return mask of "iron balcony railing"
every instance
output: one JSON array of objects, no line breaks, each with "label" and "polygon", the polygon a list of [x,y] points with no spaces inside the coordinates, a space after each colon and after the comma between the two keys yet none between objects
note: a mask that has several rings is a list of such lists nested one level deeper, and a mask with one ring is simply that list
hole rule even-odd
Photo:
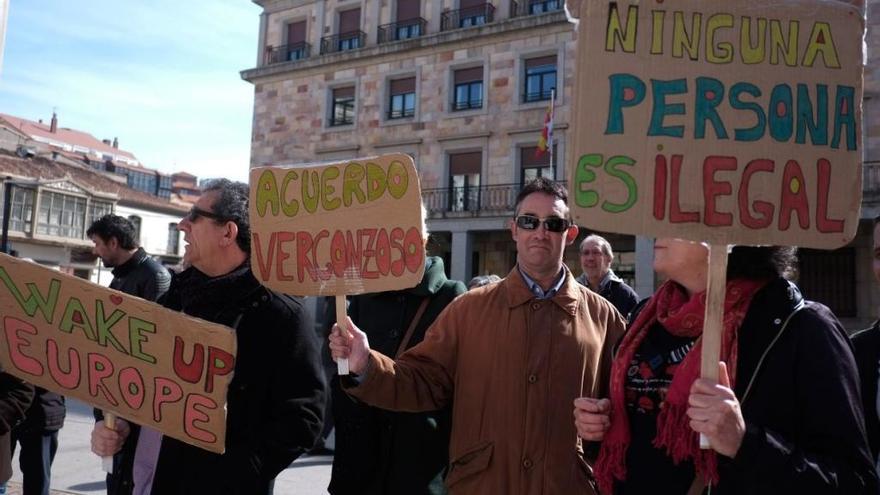
[{"label": "iron balcony railing", "polygon": [[321,38],[321,46],[320,53],[323,54],[351,50],[360,48],[365,45],[366,33],[360,30],[358,30]]},{"label": "iron balcony railing", "polygon": [[418,17],[392,23],[386,24],[379,26],[377,35],[378,43],[383,43],[407,39],[417,38],[426,35],[427,21],[420,17]]},{"label": "iron balcony railing", "polygon": [[524,93],[521,100],[525,103],[550,100],[552,97],[552,89],[543,91],[528,93]]},{"label": "iron balcony railing", "polygon": [[308,42],[300,42],[292,44],[268,47],[266,54],[266,64],[273,64],[310,58],[311,46]]},{"label": "iron balcony railing", "polygon": [[876,201],[880,200],[880,160],[873,161],[867,161],[863,162],[863,196],[865,201]]},{"label": "iron balcony railing", "polygon": [[482,99],[466,99],[464,100],[454,100],[452,103],[452,107],[453,111],[458,111],[476,109],[482,108]]},{"label": "iron balcony railing", "polygon": [[[422,190],[422,198],[429,216],[433,218],[448,216],[505,216],[514,214],[515,199],[522,188],[522,184],[501,184],[496,185],[453,187],[426,189]],[[564,185],[565,181],[559,181]]]},{"label": "iron balcony railing", "polygon": [[525,0],[518,2],[515,0],[511,0],[510,9],[510,16],[515,17],[531,15],[536,15],[560,10],[562,8],[564,0],[539,0],[533,1]]},{"label": "iron balcony railing", "polygon": [[444,12],[441,16],[441,31],[446,31],[461,28],[483,25],[493,22],[495,7],[490,3],[486,3],[478,6]]}]

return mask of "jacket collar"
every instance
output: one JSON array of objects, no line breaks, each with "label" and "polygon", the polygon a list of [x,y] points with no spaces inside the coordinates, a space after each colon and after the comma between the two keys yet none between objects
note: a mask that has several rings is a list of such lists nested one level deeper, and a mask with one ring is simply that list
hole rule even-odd
[{"label": "jacket collar", "polygon": [[145,251],[142,247],[139,247],[125,263],[114,268],[111,272],[114,278],[127,276],[130,273],[139,265],[144,261],[147,255]]},{"label": "jacket collar", "polygon": [[[515,266],[501,283],[503,286],[507,296],[509,308],[514,308],[530,302],[536,300],[535,296],[528,287],[519,272],[519,268]],[[580,285],[574,279],[566,265],[562,265],[565,272],[563,284],[558,291],[550,300],[566,312],[572,315],[576,314],[578,308],[580,291]]]}]

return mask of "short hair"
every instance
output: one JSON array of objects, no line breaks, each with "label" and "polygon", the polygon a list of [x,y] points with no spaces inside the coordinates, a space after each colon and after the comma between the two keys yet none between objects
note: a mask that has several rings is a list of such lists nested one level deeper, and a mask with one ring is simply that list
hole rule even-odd
[{"label": "short hair", "polygon": [[727,279],[741,278],[746,279],[763,279],[781,277],[789,278],[793,275],[797,265],[797,248],[790,246],[734,246],[728,258],[727,273]]},{"label": "short hair", "polygon": [[591,234],[584,238],[581,242],[579,246],[579,252],[583,251],[585,245],[589,242],[594,242],[598,244],[600,249],[604,255],[608,256],[609,258],[613,259],[613,251],[611,246],[609,242],[603,237],[595,234]]},{"label": "short hair", "polygon": [[497,282],[501,281],[501,277],[497,275],[493,274],[487,275],[479,275],[472,278],[469,282],[467,286],[468,290],[477,288]]},{"label": "short hair", "polygon": [[113,238],[115,238],[121,249],[130,250],[139,247],[136,239],[137,231],[133,223],[128,218],[113,214],[106,214],[93,222],[86,232],[87,237],[98,236],[106,243]]},{"label": "short hair", "polygon": [[221,220],[214,220],[218,223],[233,222],[238,226],[238,234],[236,238],[236,242],[239,248],[249,256],[251,251],[250,240],[251,231],[249,221],[249,188],[248,184],[222,178],[209,181],[203,188],[202,193],[218,192],[218,196],[212,207],[214,215],[219,216]]},{"label": "short hair", "polygon": [[518,215],[519,211],[519,206],[526,197],[534,193],[543,193],[558,198],[567,206],[568,195],[566,190],[560,183],[550,179],[542,177],[538,177],[526,183],[516,197],[515,206],[515,214]]}]

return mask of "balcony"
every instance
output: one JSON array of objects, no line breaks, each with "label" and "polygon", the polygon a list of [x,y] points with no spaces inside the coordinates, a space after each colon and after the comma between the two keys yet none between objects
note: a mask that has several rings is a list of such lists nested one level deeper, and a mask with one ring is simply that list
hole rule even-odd
[{"label": "balcony", "polygon": [[321,38],[320,54],[326,54],[357,49],[365,46],[366,33],[362,31],[359,30]]},{"label": "balcony", "polygon": [[379,26],[377,39],[379,44],[408,39],[417,38],[426,34],[427,21],[420,17],[410,19]]},{"label": "balcony", "polygon": [[477,6],[444,12],[441,17],[441,31],[445,31],[462,28],[488,24],[493,22],[495,7],[490,3]]},{"label": "balcony", "polygon": [[515,0],[511,0],[510,15],[513,17],[536,15],[561,10],[563,5],[563,0],[525,0],[518,2]]},{"label": "balcony", "polygon": [[[459,187],[452,187],[429,189],[422,190],[422,199],[428,213],[428,218],[441,218],[474,217],[478,216],[487,217],[513,216],[516,198],[522,188],[522,184],[502,184],[498,185]],[[564,180],[559,182],[565,184]]]},{"label": "balcony", "polygon": [[310,58],[311,46],[308,42],[300,42],[292,44],[268,47],[266,51],[265,63],[268,65],[290,61],[295,61]]},{"label": "balcony", "polygon": [[863,203],[880,203],[880,161],[865,161],[863,164]]}]

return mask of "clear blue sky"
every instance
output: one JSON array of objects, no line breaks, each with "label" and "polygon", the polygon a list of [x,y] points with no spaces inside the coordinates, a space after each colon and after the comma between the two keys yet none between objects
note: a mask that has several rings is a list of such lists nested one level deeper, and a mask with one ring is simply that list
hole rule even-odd
[{"label": "clear blue sky", "polygon": [[121,148],[131,152],[146,166],[168,172],[184,170],[202,178],[223,176],[246,181],[249,161],[254,86],[240,79],[239,70],[255,67],[260,8],[249,0],[11,0],[3,65],[0,69],[0,112],[34,120],[50,120],[53,108],[57,108],[60,126],[87,131],[99,139],[118,137]]}]

